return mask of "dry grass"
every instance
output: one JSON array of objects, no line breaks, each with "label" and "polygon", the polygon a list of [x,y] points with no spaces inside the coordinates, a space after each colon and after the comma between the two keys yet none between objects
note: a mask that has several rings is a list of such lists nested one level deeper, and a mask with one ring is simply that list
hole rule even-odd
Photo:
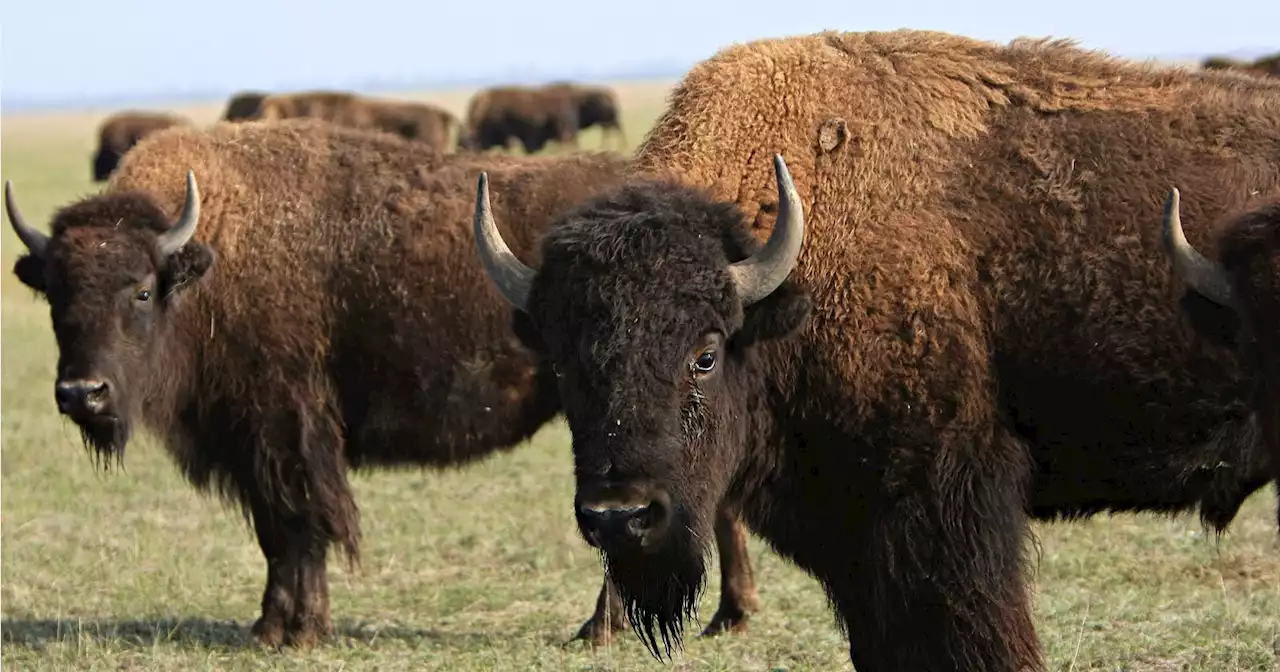
[{"label": "dry grass", "polygon": [[[463,471],[373,473],[354,478],[366,536],[365,565],[354,575],[332,566],[332,607],[341,635],[336,642],[307,652],[266,652],[247,645],[247,628],[256,615],[266,568],[250,532],[235,514],[189,489],[153,442],[133,445],[123,473],[95,473],[72,427],[58,418],[51,397],[55,353],[46,306],[17,282],[10,271],[19,244],[6,224],[3,239],[2,328],[3,656],[6,669],[302,670],[333,669],[581,670],[662,669],[630,634],[599,654],[560,645],[590,613],[601,576],[598,558],[575,534],[570,509],[572,482],[566,430],[555,422],[527,445]],[[1253,497],[1221,544],[1204,536],[1194,520],[1127,516],[1036,528],[1043,552],[1035,582],[1037,623],[1053,670],[1274,670],[1280,668],[1280,552],[1274,527],[1275,493],[1269,488]],[[849,670],[846,642],[836,629],[817,583],[754,541],[762,607],[747,635],[692,641],[669,668],[707,670]],[[87,180],[96,113],[3,119],[3,177],[16,181],[27,218],[44,222],[56,207],[95,189]],[[621,86],[629,139],[636,144],[662,106],[663,84]],[[179,110],[201,123],[217,118],[221,106]],[[465,91],[430,98],[461,112]],[[701,613],[709,618],[719,587],[713,574]],[[592,130],[582,144],[598,146],[599,132]]]}]

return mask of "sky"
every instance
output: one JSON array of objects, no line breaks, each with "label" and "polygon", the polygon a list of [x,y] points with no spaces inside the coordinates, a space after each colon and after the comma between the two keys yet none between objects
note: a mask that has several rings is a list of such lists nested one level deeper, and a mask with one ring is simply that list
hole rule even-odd
[{"label": "sky", "polygon": [[241,89],[283,90],[326,87],[371,91],[506,81],[543,81],[560,77],[601,79],[619,75],[676,77],[694,63],[735,42],[828,30],[932,29],[1003,42],[1019,36],[1074,37],[1084,46],[1135,57],[1194,57],[1209,53],[1280,50],[1280,3],[1273,0],[1075,0],[1043,3],[1032,0],[694,0],[625,3],[595,0],[28,0],[6,2],[0,13],[0,107],[9,108],[87,104],[97,101],[213,99]]}]

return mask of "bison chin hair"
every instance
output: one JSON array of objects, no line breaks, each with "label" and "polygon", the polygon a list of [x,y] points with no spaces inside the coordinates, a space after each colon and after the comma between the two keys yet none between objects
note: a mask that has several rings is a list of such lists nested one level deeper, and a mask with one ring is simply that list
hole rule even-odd
[{"label": "bison chin hair", "polygon": [[118,467],[122,467],[125,448],[131,436],[131,428],[129,423],[124,417],[103,417],[77,423],[85,449],[92,452],[95,465],[105,471],[110,469],[113,460]]},{"label": "bison chin hair", "polygon": [[673,524],[671,536],[654,551],[641,553],[602,553],[607,572],[613,578],[623,602],[623,607],[633,630],[653,656],[660,661],[671,658],[672,651],[683,647],[684,622],[696,615],[698,600],[705,586],[707,555],[710,549],[704,545],[696,546],[691,534],[679,534],[690,529],[687,525]]}]

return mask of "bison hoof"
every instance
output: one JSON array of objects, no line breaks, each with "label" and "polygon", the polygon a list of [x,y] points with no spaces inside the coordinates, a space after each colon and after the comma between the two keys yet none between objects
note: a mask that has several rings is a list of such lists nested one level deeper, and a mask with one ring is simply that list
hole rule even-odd
[{"label": "bison hoof", "polygon": [[304,649],[313,647],[320,644],[326,640],[330,634],[325,628],[316,627],[302,627],[290,630],[286,633],[285,644],[291,647]]},{"label": "bison hoof", "polygon": [[284,627],[278,619],[262,616],[253,625],[250,632],[253,638],[262,646],[272,648],[279,648],[284,644],[285,636]]},{"label": "bison hoof", "polygon": [[701,633],[700,637],[713,637],[727,632],[732,633],[742,633],[746,631],[749,615],[741,612],[729,613],[718,611],[713,617],[710,623]]},{"label": "bison hoof", "polygon": [[614,633],[622,629],[625,625],[621,623],[609,623],[605,620],[593,617],[584,623],[575,636],[565,643],[565,647],[577,641],[585,641],[592,648],[608,646]]}]

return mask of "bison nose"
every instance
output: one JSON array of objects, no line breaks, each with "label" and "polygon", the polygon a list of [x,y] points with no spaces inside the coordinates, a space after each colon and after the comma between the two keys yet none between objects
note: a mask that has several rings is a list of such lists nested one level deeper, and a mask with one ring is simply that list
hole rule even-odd
[{"label": "bison nose", "polygon": [[668,518],[669,507],[660,499],[639,503],[624,503],[617,501],[581,502],[577,508],[577,517],[585,536],[590,544],[597,547],[623,545],[647,546],[657,538],[665,527]]},{"label": "bison nose", "polygon": [[60,412],[72,416],[95,415],[102,412],[106,406],[109,395],[109,386],[105,381],[94,379],[77,379],[60,381],[55,385],[55,395]]}]

